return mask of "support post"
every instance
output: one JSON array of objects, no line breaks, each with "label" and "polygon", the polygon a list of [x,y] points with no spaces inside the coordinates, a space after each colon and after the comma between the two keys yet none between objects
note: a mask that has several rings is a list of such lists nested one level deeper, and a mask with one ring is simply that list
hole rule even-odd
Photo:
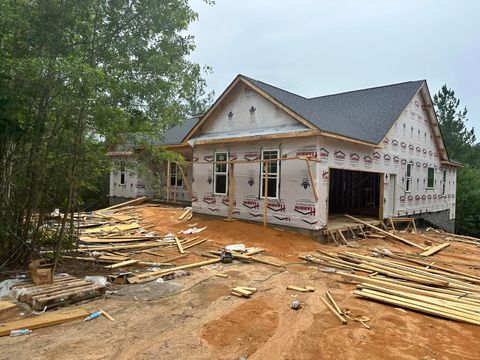
[{"label": "support post", "polygon": [[232,221],[233,214],[234,200],[235,183],[234,182],[234,165],[235,164],[232,163],[228,164],[229,168],[229,202],[228,217],[228,221]]},{"label": "support post", "polygon": [[[268,171],[269,165],[269,161],[265,161],[264,164],[265,178],[264,197],[264,225],[266,228],[267,224],[267,218],[268,200],[268,177],[269,169]],[[263,184],[260,185],[263,186]]]},{"label": "support post", "polygon": [[174,188],[173,199],[173,203],[176,204],[177,185],[178,169],[178,164],[179,163],[175,162],[175,181]]},{"label": "support post", "polygon": [[318,202],[318,196],[317,192],[316,185],[314,182],[314,181],[311,169],[310,163],[308,159],[305,159],[307,167],[310,180],[312,188],[315,201],[316,202]]},{"label": "support post", "polygon": [[170,190],[171,172],[171,160],[167,160],[167,171],[166,188],[166,199],[167,203],[169,202],[170,198]]},{"label": "support post", "polygon": [[182,167],[180,166],[177,168],[180,170],[183,181],[187,188],[188,192],[191,198],[192,196],[193,198],[192,188],[191,190],[190,184],[189,184],[185,175]]}]

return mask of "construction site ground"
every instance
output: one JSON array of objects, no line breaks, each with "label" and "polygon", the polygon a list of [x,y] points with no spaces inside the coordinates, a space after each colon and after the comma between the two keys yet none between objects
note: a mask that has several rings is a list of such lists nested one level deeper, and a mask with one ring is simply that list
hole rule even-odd
[{"label": "construction site ground", "polygon": [[[195,215],[188,222],[176,220],[183,210],[152,207],[141,208],[142,224],[151,226],[159,235],[186,229],[188,224],[198,223],[197,227],[208,227],[198,235],[210,239],[190,249],[190,254],[174,262],[178,265],[204,260],[200,255],[227,245],[240,243],[265,249],[258,257],[284,264],[284,268],[257,263],[215,264],[189,270],[188,275],[161,282],[111,286],[107,295],[101,299],[72,306],[94,311],[98,308],[106,309],[117,321],[112,322],[103,317],[89,322],[78,321],[36,330],[29,336],[0,338],[0,359],[284,359],[478,359],[480,355],[480,327],[444,319],[354,297],[352,293],[356,285],[344,282],[340,275],[319,271],[319,266],[300,260],[297,256],[319,250],[332,253],[352,249],[345,246],[322,245],[305,235],[241,221],[226,222],[219,218],[214,219]],[[480,276],[480,247],[455,241],[451,246],[432,256],[431,260],[453,265],[456,269]],[[362,315],[369,318],[369,329],[355,321],[349,321],[347,325],[341,325],[320,299],[326,290],[330,291],[342,309],[347,307],[353,315]],[[368,254],[374,247],[413,253],[416,249],[390,239],[371,239],[352,242],[355,252]],[[62,270],[78,276],[107,272],[94,264],[78,264],[64,260]],[[240,298],[230,294],[232,288],[238,286],[256,287],[258,291],[249,298]],[[1,313],[0,322],[22,319],[27,309],[17,308]],[[285,289],[287,285],[315,287],[315,292],[302,293]],[[423,244],[426,238],[412,234],[401,234],[404,238]],[[143,253],[137,257],[147,261],[162,261],[157,257]],[[303,307],[295,311],[289,306],[293,300],[299,300]],[[170,256],[178,255],[176,248],[172,246]],[[227,278],[216,277],[217,273],[227,274]]]}]

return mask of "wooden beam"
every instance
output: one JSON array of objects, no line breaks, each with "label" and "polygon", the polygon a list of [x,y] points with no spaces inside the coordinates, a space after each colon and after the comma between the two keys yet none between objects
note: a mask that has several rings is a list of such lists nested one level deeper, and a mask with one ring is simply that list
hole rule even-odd
[{"label": "wooden beam", "polygon": [[31,330],[55,325],[64,323],[75,320],[83,319],[89,315],[89,312],[83,309],[79,308],[74,310],[66,311],[61,311],[43,314],[34,317],[6,323],[0,324],[0,336],[4,336],[9,335],[10,331],[13,330],[25,328]]},{"label": "wooden beam", "polygon": [[379,183],[380,188],[379,199],[379,213],[378,218],[381,220],[385,219],[384,218],[384,197],[385,177],[384,173],[379,173],[380,181],[380,185]]},{"label": "wooden beam", "polygon": [[112,210],[129,205],[140,203],[141,203],[147,200],[147,198],[146,196],[142,196],[142,197],[137,198],[112,206],[103,209],[97,210],[94,212],[99,212]]},{"label": "wooden beam", "polygon": [[184,173],[182,166],[179,165],[178,168],[180,170],[183,181],[184,184],[186,185],[188,193],[190,197],[193,197],[193,195],[191,187]]},{"label": "wooden beam", "polygon": [[174,238],[178,249],[181,255],[182,254],[184,253],[184,249],[183,249],[181,244],[180,241],[176,235]]},{"label": "wooden beam", "polygon": [[315,182],[314,181],[311,169],[310,163],[308,159],[305,159],[309,176],[315,201],[316,202],[318,202],[318,196]]},{"label": "wooden beam", "polygon": [[343,325],[347,324],[347,320],[339,313],[333,307],[328,301],[321,297],[320,299],[335,316]]},{"label": "wooden beam", "polygon": [[216,144],[246,142],[273,140],[281,139],[296,138],[309,137],[318,136],[322,134],[319,130],[308,130],[306,131],[302,131],[279,134],[257,135],[238,137],[218,139],[204,140],[199,140],[195,141],[195,145],[205,145]]},{"label": "wooden beam", "polygon": [[449,246],[450,246],[450,243],[448,242],[440,244],[439,244],[431,247],[425,251],[419,254],[421,256],[429,256],[433,255],[438,252],[444,249]]},{"label": "wooden beam", "polygon": [[171,160],[167,160],[167,167],[166,192],[166,198],[167,204],[170,200],[170,190],[171,166]]},{"label": "wooden beam", "polygon": [[[268,171],[269,166],[269,162],[268,161],[263,163],[264,164],[265,180],[265,185],[263,190],[264,200],[264,225],[266,228],[267,224],[267,220],[268,200],[268,177],[269,169]],[[261,186],[263,186],[263,183],[261,183]]]},{"label": "wooden beam", "polygon": [[235,185],[234,176],[234,164],[232,163],[228,164],[229,170],[229,198],[228,219],[228,221],[232,221],[233,216],[234,198]]},{"label": "wooden beam", "polygon": [[173,203],[176,204],[177,189],[177,185],[178,169],[178,165],[175,161],[175,177],[174,190],[173,199]]},{"label": "wooden beam", "polygon": [[117,268],[128,266],[136,264],[140,261],[138,260],[127,260],[120,262],[110,265],[105,266],[104,268],[108,269],[112,269]]},{"label": "wooden beam", "polygon": [[423,250],[427,250],[425,248],[419,245],[409,241],[389,232],[379,228],[366,222],[354,217],[347,214],[345,214],[346,217],[357,222],[358,222],[375,230],[382,234],[383,234],[392,238],[400,241],[411,246],[413,246]]}]

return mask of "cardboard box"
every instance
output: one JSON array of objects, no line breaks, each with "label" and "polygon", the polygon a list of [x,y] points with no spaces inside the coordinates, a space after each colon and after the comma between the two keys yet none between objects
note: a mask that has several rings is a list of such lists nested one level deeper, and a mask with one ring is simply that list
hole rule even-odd
[{"label": "cardboard box", "polygon": [[53,282],[53,269],[51,268],[40,268],[40,263],[38,260],[34,260],[29,264],[29,268],[30,274],[32,281],[35,285],[39,285],[50,284]]}]

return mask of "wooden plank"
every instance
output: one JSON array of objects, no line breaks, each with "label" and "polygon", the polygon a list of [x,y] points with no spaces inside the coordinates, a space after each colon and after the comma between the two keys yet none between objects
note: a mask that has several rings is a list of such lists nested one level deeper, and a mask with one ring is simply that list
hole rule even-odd
[{"label": "wooden plank", "polygon": [[293,290],[301,292],[309,292],[311,291],[305,288],[304,288],[290,285],[285,288],[288,290]]},{"label": "wooden plank", "polygon": [[341,310],[335,301],[333,297],[329,291],[326,291],[326,296],[328,300],[329,300],[331,304],[334,308],[339,314],[342,314],[342,312]]},{"label": "wooden plank", "polygon": [[305,159],[307,167],[310,180],[314,197],[316,203],[318,200],[318,196],[315,182],[314,181],[311,168],[310,163],[308,159]]},{"label": "wooden plank", "polygon": [[[266,260],[260,259],[252,256],[248,256],[234,253],[233,255],[235,259],[240,259],[244,260],[253,261],[278,267],[282,267],[283,265]],[[211,253],[216,255],[220,255],[220,252],[216,251],[210,251]]]},{"label": "wooden plank", "polygon": [[397,306],[445,318],[477,325],[480,325],[480,321],[460,312],[454,312],[441,306],[433,305],[420,301],[411,300],[401,297],[385,294],[380,292],[364,290],[355,290],[353,294],[368,299],[375,300]]},{"label": "wooden plank", "polygon": [[228,220],[231,221],[233,220],[233,216],[234,198],[235,183],[234,176],[234,164],[228,164],[229,168],[229,201],[228,216]]},{"label": "wooden plank", "polygon": [[147,200],[147,198],[146,196],[142,196],[142,197],[137,198],[112,206],[98,210],[95,212],[99,212],[106,211],[116,209],[129,205],[136,204],[140,204]]},{"label": "wooden plank", "polygon": [[429,256],[433,255],[438,252],[444,249],[449,246],[450,246],[450,243],[448,242],[440,244],[431,247],[425,251],[419,254],[421,256]]},{"label": "wooden plank", "polygon": [[480,306],[480,302],[476,300],[461,296],[465,294],[449,294],[441,291],[441,289],[435,288],[429,288],[425,286],[425,289],[414,287],[413,288],[411,283],[404,282],[398,283],[378,278],[366,277],[352,274],[348,274],[344,273],[346,274],[341,274],[343,278],[356,281],[360,283],[360,285],[364,286],[367,284],[371,284],[407,292],[448,300],[454,300],[457,302],[467,304],[477,305]]},{"label": "wooden plank", "polygon": [[61,311],[43,314],[32,318],[23,319],[21,320],[0,324],[0,336],[4,336],[9,335],[10,331],[13,330],[25,328],[31,330],[51,326],[68,322],[76,320],[83,319],[89,315],[89,312],[80,308],[67,311]]},{"label": "wooden plank", "polygon": [[193,197],[193,194],[192,189],[190,184],[187,180],[187,177],[186,177],[183,169],[182,166],[179,165],[178,170],[179,168],[183,181],[183,183],[186,185],[188,193],[190,197]]},{"label": "wooden plank", "polygon": [[181,244],[180,241],[176,235],[174,238],[178,249],[181,255],[182,254],[185,252],[184,249],[183,249]]},{"label": "wooden plank", "polygon": [[17,306],[16,304],[8,301],[0,301],[0,313],[4,311],[8,310]]},{"label": "wooden plank", "polygon": [[402,242],[411,246],[412,246],[425,250],[425,248],[419,245],[409,241],[389,232],[379,228],[366,222],[354,217],[347,214],[344,215],[352,220],[353,220],[371,228],[379,232],[380,233]]},{"label": "wooden plank", "polygon": [[99,308],[98,310],[101,311],[102,315],[106,317],[108,319],[113,322],[115,322],[115,318],[114,318],[107,312],[106,311]]},{"label": "wooden plank", "polygon": [[176,271],[186,269],[203,266],[212,264],[217,263],[221,261],[220,258],[216,258],[218,259],[207,260],[199,262],[188,264],[183,265],[168,269],[164,270],[157,271],[138,274],[137,275],[138,278],[143,280],[144,279],[150,279],[146,281],[150,281],[153,280],[161,276],[164,276],[172,273]]},{"label": "wooden plank", "polygon": [[197,242],[189,244],[183,248],[185,249],[183,250],[188,249],[195,246],[200,244],[203,243],[208,240],[208,238],[204,238],[206,239],[203,239]]},{"label": "wooden plank", "polygon": [[323,298],[320,298],[321,300],[327,307],[343,325],[347,324],[347,321],[340,313],[336,311],[328,301]]},{"label": "wooden plank", "polygon": [[104,268],[108,269],[112,269],[129,266],[136,264],[140,261],[138,260],[131,259],[133,260],[128,260],[120,262],[110,265],[105,266]]},{"label": "wooden plank", "polygon": [[167,165],[166,188],[166,202],[168,203],[170,200],[170,190],[171,172],[171,160],[167,160]]},{"label": "wooden plank", "polygon": [[[268,187],[269,163],[268,161],[263,163],[264,164],[265,180],[264,195],[264,225],[266,228],[267,224],[267,220],[268,200]],[[263,184],[260,185],[263,186]]]},{"label": "wooden plank", "polygon": [[182,220],[193,210],[191,209],[193,208],[189,207],[176,219],[178,220]]}]

